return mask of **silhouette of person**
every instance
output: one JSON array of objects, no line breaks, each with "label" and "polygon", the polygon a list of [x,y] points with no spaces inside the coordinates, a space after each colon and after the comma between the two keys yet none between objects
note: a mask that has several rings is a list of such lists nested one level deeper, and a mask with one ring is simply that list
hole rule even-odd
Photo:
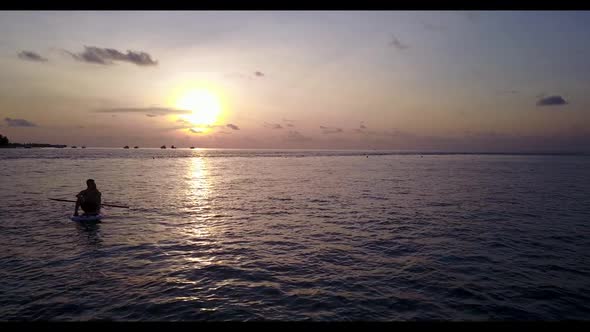
[{"label": "silhouette of person", "polygon": [[78,216],[78,209],[81,207],[84,212],[84,215],[96,215],[100,213],[101,201],[101,194],[98,190],[95,183],[93,179],[89,179],[86,181],[87,185],[87,189],[82,191],[76,195],[77,199],[76,203],[75,208],[74,216]]}]

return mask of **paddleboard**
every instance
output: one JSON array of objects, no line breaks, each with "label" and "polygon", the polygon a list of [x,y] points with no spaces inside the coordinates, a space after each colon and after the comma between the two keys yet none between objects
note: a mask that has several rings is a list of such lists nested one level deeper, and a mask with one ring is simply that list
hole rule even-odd
[{"label": "paddleboard", "polygon": [[100,221],[104,216],[101,214],[97,214],[99,215],[86,215],[72,216],[69,218],[73,221],[83,222],[86,221]]}]

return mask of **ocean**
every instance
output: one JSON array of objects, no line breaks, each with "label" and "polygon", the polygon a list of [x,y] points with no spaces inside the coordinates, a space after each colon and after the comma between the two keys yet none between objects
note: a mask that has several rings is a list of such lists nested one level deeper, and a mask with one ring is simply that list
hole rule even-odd
[{"label": "ocean", "polygon": [[[199,149],[48,149],[0,149],[0,320],[231,321],[272,320],[304,321],[525,320],[589,320],[590,310],[590,155],[535,155],[457,154],[381,151],[229,150]],[[70,221],[74,203],[53,202],[47,198],[74,199],[89,177],[95,180],[105,203],[129,205],[130,209],[104,208],[105,218],[99,223],[84,224]]]}]

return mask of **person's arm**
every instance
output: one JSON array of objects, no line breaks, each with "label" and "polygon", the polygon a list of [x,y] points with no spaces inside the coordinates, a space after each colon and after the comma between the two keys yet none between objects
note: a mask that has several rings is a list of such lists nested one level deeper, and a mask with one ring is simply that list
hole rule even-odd
[{"label": "person's arm", "polygon": [[97,212],[100,213],[102,204],[101,195],[100,191],[97,196]]},{"label": "person's arm", "polygon": [[78,216],[78,210],[80,206],[82,197],[83,196],[83,192],[80,192],[80,193],[76,195],[77,199],[75,205],[75,207],[74,216]]}]

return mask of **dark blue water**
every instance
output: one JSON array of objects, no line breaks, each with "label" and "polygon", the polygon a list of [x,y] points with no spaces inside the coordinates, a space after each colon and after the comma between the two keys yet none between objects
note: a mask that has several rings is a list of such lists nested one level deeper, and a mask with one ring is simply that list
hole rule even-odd
[{"label": "dark blue water", "polygon": [[[0,149],[0,320],[301,320],[336,321],[359,320],[586,320],[590,315],[590,157],[546,155],[471,155],[320,151],[105,149]],[[131,205],[131,209],[106,208],[106,218],[99,224],[78,224],[67,219],[74,206],[46,199],[50,197],[73,199],[87,178],[94,178],[106,203]]]}]

